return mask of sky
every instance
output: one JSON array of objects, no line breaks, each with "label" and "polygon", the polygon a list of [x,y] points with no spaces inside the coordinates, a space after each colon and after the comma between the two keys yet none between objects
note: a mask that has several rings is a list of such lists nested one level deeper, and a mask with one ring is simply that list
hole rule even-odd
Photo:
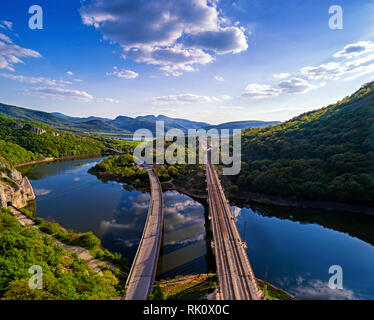
[{"label": "sky", "polygon": [[[119,115],[132,116],[159,114],[215,124],[231,121],[252,120],[283,121],[303,113],[334,103],[357,90],[365,83],[374,79],[374,0],[127,0],[72,0],[58,1],[34,0],[2,1],[0,13],[0,102],[48,112],[59,112],[72,116],[95,116],[114,118]],[[42,29],[32,29],[28,23],[34,12],[29,10],[32,4],[42,8]],[[330,7],[337,5],[342,9],[342,29],[331,29],[329,21],[336,12],[329,13]],[[40,19],[32,20],[32,24],[41,23]]]}]

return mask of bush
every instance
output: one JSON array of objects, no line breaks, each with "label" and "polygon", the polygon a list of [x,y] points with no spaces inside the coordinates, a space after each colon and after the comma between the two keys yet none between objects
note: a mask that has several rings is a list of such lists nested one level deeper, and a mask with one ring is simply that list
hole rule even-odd
[{"label": "bush", "polygon": [[39,217],[35,218],[34,217],[34,221],[36,225],[42,225],[44,223],[44,219]]},{"label": "bush", "polygon": [[88,249],[93,249],[99,246],[100,246],[101,242],[99,238],[98,238],[91,232],[86,232],[88,233],[80,234],[76,242],[76,245],[78,245]]}]

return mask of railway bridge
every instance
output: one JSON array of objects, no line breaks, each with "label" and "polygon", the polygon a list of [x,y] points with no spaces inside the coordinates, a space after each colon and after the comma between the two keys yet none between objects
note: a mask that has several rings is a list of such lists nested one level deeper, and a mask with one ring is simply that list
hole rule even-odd
[{"label": "railway bridge", "polygon": [[210,151],[208,151],[208,160],[205,166],[208,194],[209,212],[213,234],[213,246],[216,261],[218,284],[217,300],[261,300],[261,294],[258,288],[254,273],[246,251],[246,243],[242,241],[235,222],[235,218],[232,214],[222,186],[215,168],[210,161]]}]

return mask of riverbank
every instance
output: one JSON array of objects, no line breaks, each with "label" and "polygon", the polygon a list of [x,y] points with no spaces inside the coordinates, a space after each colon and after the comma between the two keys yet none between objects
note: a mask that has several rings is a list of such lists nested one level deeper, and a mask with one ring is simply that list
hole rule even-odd
[{"label": "riverbank", "polygon": [[[233,188],[231,181],[226,177],[220,176],[224,189],[229,200],[234,201],[250,201],[261,204],[266,204],[284,207],[289,207],[305,209],[314,209],[328,211],[335,211],[364,214],[369,215],[374,215],[374,208],[366,206],[325,200],[306,200],[274,195],[250,192],[240,189]],[[174,190],[196,199],[207,199],[206,185],[202,166],[178,166],[156,166],[155,170],[159,177],[164,191]],[[123,169],[114,161],[107,161],[111,166],[107,168],[99,165],[89,171],[102,179],[118,181],[134,185],[138,188],[147,189],[147,184],[136,176],[131,176],[124,170],[120,174],[116,173],[117,169]],[[133,169],[134,165],[128,160],[127,166]]]},{"label": "riverbank", "polygon": [[70,160],[82,159],[86,158],[103,156],[106,154],[102,153],[96,153],[94,154],[88,154],[72,156],[67,156],[55,158],[56,157],[51,157],[38,160],[32,161],[27,162],[18,164],[13,167],[18,168],[19,168],[31,165],[46,163],[57,161]]},{"label": "riverbank", "polygon": [[[216,300],[216,293],[217,283],[216,274],[212,273],[208,274],[200,274],[183,276],[179,276],[173,279],[162,280],[156,283],[153,295],[150,297],[156,300]],[[297,300],[292,295],[281,289],[269,283],[264,283],[264,281],[257,279],[260,290],[265,290],[266,300]]]},{"label": "riverbank", "polygon": [[[306,209],[314,209],[328,211],[338,211],[370,215],[374,215],[374,208],[366,206],[330,201],[318,200],[306,200],[290,198],[280,196],[258,193],[244,191],[239,189],[235,194],[229,192],[230,187],[231,185],[229,181],[221,176],[221,177],[227,198],[233,202],[238,201],[251,201],[259,204],[272,205],[283,207],[288,207]],[[193,184],[193,179],[189,179],[188,183],[181,185],[174,183],[174,178],[170,181],[162,183],[163,191],[174,190],[187,195],[193,198],[200,199],[207,199],[207,193],[203,191],[198,193],[195,189],[196,189]],[[188,185],[190,189],[188,189],[183,185]]]},{"label": "riverbank", "polygon": [[370,215],[374,215],[374,208],[358,205],[336,202],[331,201],[315,200],[305,200],[289,198],[281,196],[277,196],[265,194],[248,192],[240,190],[234,195],[226,192],[230,201],[251,201],[259,204],[272,205],[283,207],[287,207],[307,209],[314,209],[328,211],[337,211]]}]

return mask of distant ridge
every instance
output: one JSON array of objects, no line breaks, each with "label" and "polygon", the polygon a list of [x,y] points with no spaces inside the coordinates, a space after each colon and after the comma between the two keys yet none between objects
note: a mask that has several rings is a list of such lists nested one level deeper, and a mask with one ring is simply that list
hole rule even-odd
[{"label": "distant ridge", "polygon": [[132,133],[139,129],[147,129],[155,133],[155,127],[156,121],[164,121],[166,131],[173,128],[179,129],[185,132],[189,129],[246,129],[256,127],[261,128],[281,122],[247,121],[228,122],[224,124],[214,125],[203,122],[199,122],[178,118],[173,118],[162,115],[157,116],[151,115],[139,116],[135,118],[120,115],[115,120],[92,116],[84,118],[76,117],[71,117],[58,112],[51,113],[8,105],[0,103],[0,114],[18,119],[35,122],[40,122],[58,129],[76,132],[83,132],[112,135],[119,135]]}]

